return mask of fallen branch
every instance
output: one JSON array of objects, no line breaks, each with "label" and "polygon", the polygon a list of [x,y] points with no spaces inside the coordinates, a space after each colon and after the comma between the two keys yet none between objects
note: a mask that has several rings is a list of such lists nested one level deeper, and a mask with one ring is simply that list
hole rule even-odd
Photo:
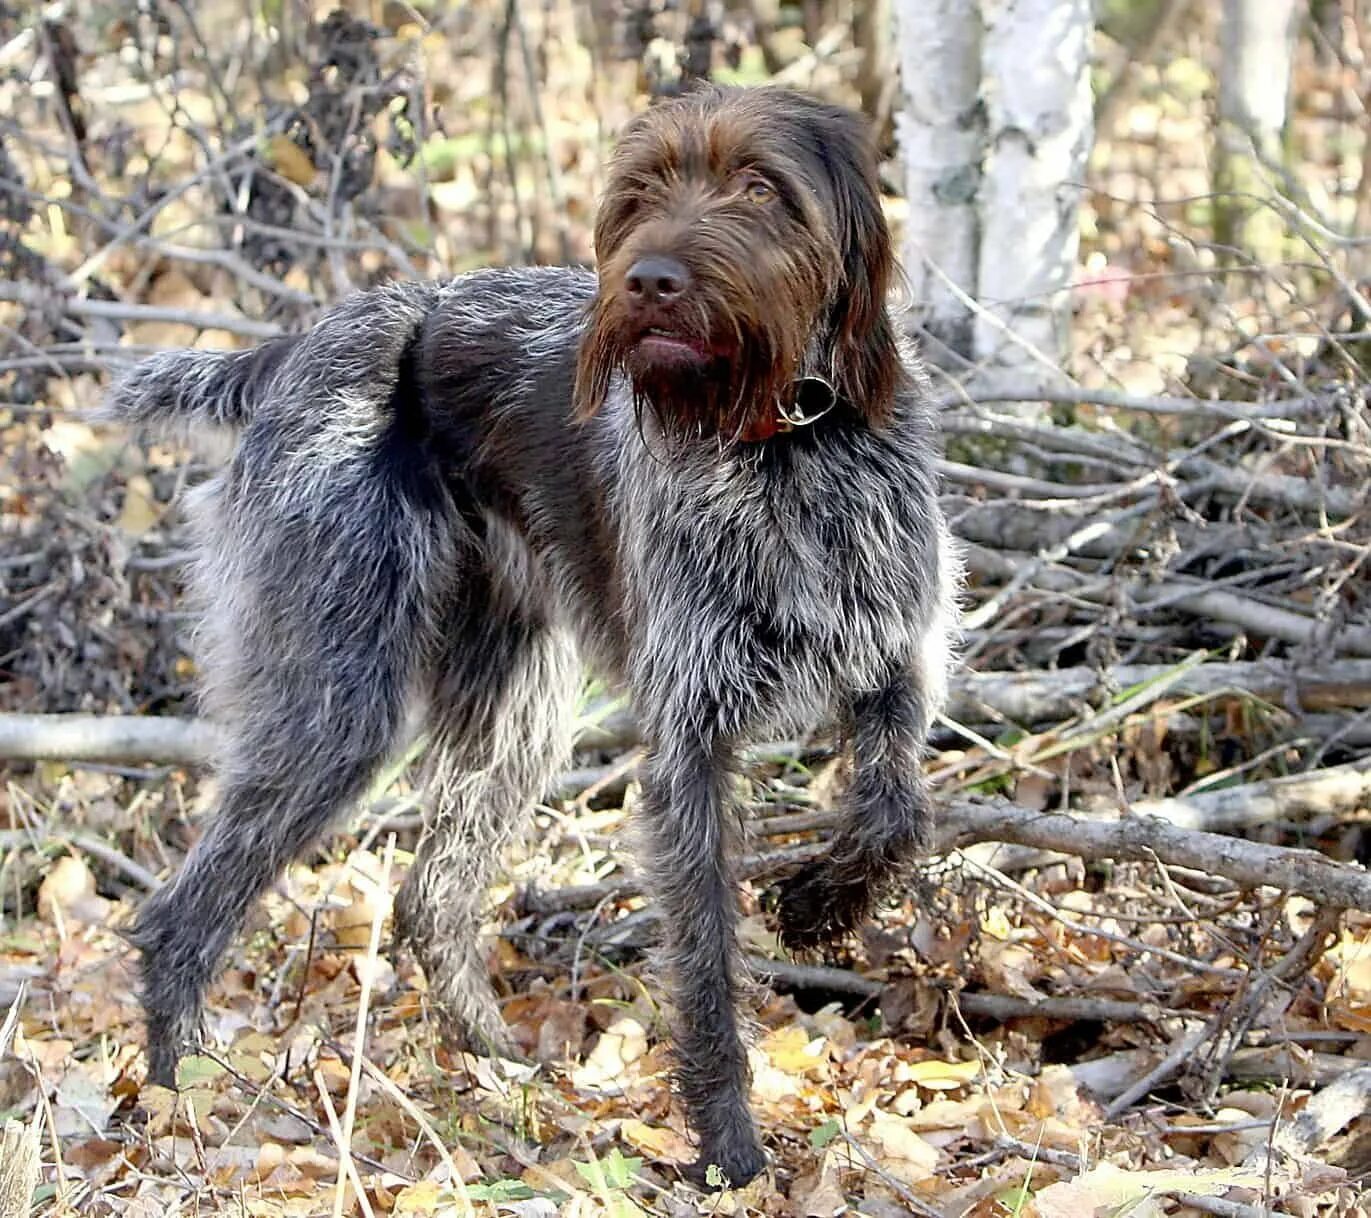
[{"label": "fallen branch", "polygon": [[[1179,1014],[1154,1004],[1077,996],[1046,996],[1040,999],[1030,999],[1009,995],[964,991],[956,994],[954,1000],[964,1013],[1002,1021],[1020,1018],[1098,1022],[1151,1022]],[[850,970],[828,966],[801,964],[748,954],[745,961],[756,976],[796,989],[840,993],[865,998],[878,998],[887,988],[884,982],[863,976]]]},{"label": "fallen branch", "polygon": [[1215,416],[1227,419],[1250,419],[1293,418],[1316,415],[1329,408],[1331,395],[1310,394],[1294,398],[1257,403],[1232,400],[1188,398],[1157,395],[1140,395],[1100,388],[1068,387],[1002,387],[979,389],[972,387],[961,393],[947,393],[936,399],[936,406],[943,410],[974,404],[1041,402],[1065,405],[1092,405],[1111,409],[1170,416]]},{"label": "fallen branch", "polygon": [[204,720],[164,717],[0,714],[0,761],[63,761],[120,764],[149,761],[190,766],[204,764],[211,756],[218,736],[213,726]]},{"label": "fallen branch", "polygon": [[[1081,599],[1107,605],[1118,600],[1119,592],[1112,584],[1090,585],[1082,573],[1059,564],[1062,559],[1077,553],[1108,560],[1126,550],[1130,543],[1127,521],[1118,524],[1103,520],[1083,524],[1071,516],[1060,516],[1040,533],[1026,517],[1002,526],[995,524],[999,511],[977,508],[956,518],[959,533],[975,542],[968,556],[970,569],[977,574],[1008,580],[1008,586],[967,616],[967,624],[980,628],[990,624],[1013,595],[1026,585],[1045,591],[1069,593]],[[1339,653],[1362,657],[1371,656],[1371,627],[1344,625],[1338,626],[1292,610],[1268,604],[1223,587],[1169,580],[1153,584],[1135,584],[1127,592],[1136,615],[1163,610],[1179,610],[1211,621],[1227,623],[1249,633],[1305,647],[1330,644]]]},{"label": "fallen branch", "polygon": [[1358,908],[1371,908],[1371,874],[1361,868],[1331,860],[1313,851],[1275,846],[1194,830],[1182,829],[1154,817],[1133,817],[1112,821],[1093,821],[1062,813],[1037,812],[1005,802],[987,803],[956,801],[943,817],[935,840],[939,853],[984,841],[999,841],[1073,854],[1087,860],[1159,861],[1226,878],[1248,889],[1273,888],[1307,897],[1318,904]]},{"label": "fallen branch", "polygon": [[1179,1192],[1174,1194],[1176,1200],[1189,1207],[1220,1218],[1267,1218],[1271,1211],[1263,1209],[1218,1197]]},{"label": "fallen branch", "polygon": [[190,326],[202,330],[216,329],[248,338],[261,339],[275,337],[282,332],[280,327],[272,323],[260,322],[238,316],[86,298],[43,291],[24,284],[0,284],[0,301],[11,301],[32,308],[40,308],[50,301],[68,316],[80,318],[99,318],[116,321],[141,322],[166,322]]},{"label": "fallen branch", "polygon": [[[1182,798],[1139,802],[1128,819],[1109,821],[1058,813],[1039,813],[1007,803],[991,804],[955,801],[941,813],[937,839],[941,852],[991,840],[1089,858],[1160,859],[1164,862],[1222,876],[1248,887],[1279,887],[1328,905],[1359,908],[1371,907],[1371,874],[1310,851],[1289,849],[1222,836],[1199,828],[1231,828],[1298,816],[1336,814],[1359,806],[1371,798],[1371,760]],[[0,716],[0,758],[30,760],[61,758],[111,762],[153,757],[177,764],[196,764],[208,754],[214,739],[212,727],[202,721],[157,718],[70,716]],[[562,909],[586,908],[632,889],[627,880],[585,886],[583,894],[570,889],[558,894]],[[775,831],[798,832],[824,828],[831,823],[822,812],[799,814],[805,819],[776,818]],[[755,856],[745,867],[771,867],[775,853]],[[539,912],[553,912],[539,903],[530,907]]]},{"label": "fallen branch", "polygon": [[1223,832],[1274,822],[1346,813],[1371,804],[1371,757],[1351,764],[1185,796],[1135,802],[1130,809],[1133,815],[1159,818],[1183,829]]},{"label": "fallen branch", "polygon": [[0,852],[23,846],[68,845],[96,858],[122,873],[148,891],[154,892],[164,884],[157,876],[92,834],[76,832],[31,832],[24,830],[1,830],[0,835]]},{"label": "fallen branch", "polygon": [[[943,854],[981,842],[1008,843],[1072,855],[1087,860],[1158,861],[1230,880],[1247,889],[1272,888],[1307,897],[1318,904],[1343,908],[1371,908],[1371,873],[1308,850],[1277,846],[1178,827],[1156,817],[1136,816],[1115,820],[1088,819],[1065,813],[1042,813],[1008,803],[956,800],[940,811],[933,853]],[[593,908],[604,901],[622,899],[642,893],[637,881],[626,877],[546,892],[526,891],[522,903],[525,911],[542,915]],[[739,862],[738,874],[746,879],[775,872],[815,857],[826,847],[818,842],[749,856]]]},{"label": "fallen branch", "polygon": [[1371,656],[1371,628],[1346,625],[1336,627],[1300,613],[1265,604],[1220,588],[1191,587],[1175,582],[1165,582],[1135,591],[1134,598],[1140,607],[1178,608],[1198,616],[1230,623],[1259,636],[1307,646],[1334,641],[1338,652],[1361,657]]},{"label": "fallen branch", "polygon": [[1366,505],[1365,495],[1338,487],[1325,487],[1306,479],[1290,475],[1267,473],[1255,474],[1202,457],[1191,457],[1182,462],[1182,469],[1200,477],[1212,487],[1238,499],[1286,505],[1308,513],[1327,512],[1336,516],[1350,516]]},{"label": "fallen branch", "polygon": [[[946,717],[962,724],[1001,719],[1025,726],[1061,723],[1094,703],[1103,703],[1111,693],[1163,681],[1173,673],[1176,665],[1119,665],[1103,674],[1095,668],[1075,667],[1046,672],[959,672],[952,681]],[[1228,663],[1207,663],[1193,668],[1168,688],[1169,696],[1180,697],[1254,696],[1276,705],[1313,711],[1371,707],[1371,660],[1351,660],[1338,663],[1297,667],[1284,659]],[[581,736],[582,747],[613,749],[638,741],[637,727],[629,711],[615,711]]]},{"label": "fallen branch", "polygon": [[1348,1058],[1341,1054],[1295,1050],[1286,1045],[1243,1048],[1232,1055],[1226,1068],[1226,1077],[1243,1081],[1278,1080],[1299,1087],[1326,1086],[1348,1075]]},{"label": "fallen branch", "polygon": [[1217,1020],[1212,1020],[1208,1023],[1191,1028],[1177,1039],[1172,1049],[1165,1057],[1128,1086],[1113,1099],[1105,1109],[1104,1115],[1105,1121],[1112,1122],[1139,1100],[1180,1072],[1205,1040],[1214,1032]]},{"label": "fallen branch", "polygon": [[[1371,661],[1357,660],[1334,664],[1297,668],[1285,660],[1204,664],[1191,670],[1169,690],[1174,696],[1213,696],[1225,694],[1254,696],[1276,704],[1312,710],[1371,706]],[[1049,672],[961,674],[953,683],[948,717],[961,722],[984,721],[987,709],[1018,724],[1057,723],[1073,715],[1106,690],[1099,671],[1082,667]],[[1164,678],[1175,666],[1155,665],[1124,665],[1108,670],[1108,684],[1114,689],[1128,689]]]},{"label": "fallen branch", "polygon": [[[156,763],[195,766],[210,760],[217,736],[212,724],[186,718],[57,714],[0,714],[0,761],[60,761],[117,764]],[[1024,725],[1060,723],[1113,692],[1159,681],[1174,673],[1175,665],[1120,665],[1106,675],[1093,668],[1080,667],[1028,673],[960,673],[953,679],[947,717],[966,724],[1001,719]],[[1285,660],[1199,664],[1169,686],[1168,694],[1177,697],[1234,695],[1256,697],[1281,705],[1313,711],[1371,707],[1371,659],[1297,668]],[[582,748],[617,749],[638,740],[637,726],[628,710],[613,710],[582,730],[579,743]]]},{"label": "fallen branch", "polygon": [[[1189,1076],[1202,1080],[1200,1093],[1206,1102],[1213,1102],[1225,1072],[1226,1060],[1245,1039],[1259,1018],[1268,1023],[1279,1017],[1271,991],[1278,985],[1292,989],[1295,981],[1306,976],[1317,963],[1339,932],[1344,911],[1334,906],[1325,906],[1318,910],[1310,926],[1287,952],[1269,968],[1261,969],[1255,979],[1248,982],[1244,992],[1228,1005],[1202,1058],[1193,1057],[1187,1068]],[[1197,1088],[1188,1088],[1193,1095]]]}]

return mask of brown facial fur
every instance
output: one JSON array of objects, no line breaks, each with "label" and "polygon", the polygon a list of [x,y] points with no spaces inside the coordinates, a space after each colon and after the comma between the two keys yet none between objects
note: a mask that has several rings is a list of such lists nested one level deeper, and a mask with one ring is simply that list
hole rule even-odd
[{"label": "brown facial fur", "polygon": [[[629,126],[617,145],[596,226],[599,290],[577,361],[576,412],[584,420],[600,408],[615,372],[627,373],[639,403],[650,408],[670,435],[737,438],[763,415],[794,406],[798,377],[817,374],[832,382],[842,400],[876,426],[886,421],[903,374],[885,301],[894,269],[890,241],[878,198],[875,158],[860,115],[781,89],[725,90],[709,88],[654,107]],[[644,305],[625,290],[631,267],[648,255],[672,257],[689,271],[689,287],[669,303]],[[642,342],[652,331],[676,342]]]}]

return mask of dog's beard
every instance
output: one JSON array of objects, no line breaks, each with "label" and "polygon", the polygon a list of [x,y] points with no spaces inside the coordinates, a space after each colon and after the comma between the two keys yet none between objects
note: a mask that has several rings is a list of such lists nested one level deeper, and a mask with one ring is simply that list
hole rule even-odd
[{"label": "dog's beard", "polygon": [[745,422],[743,404],[745,397],[740,397],[732,361],[721,356],[709,356],[696,360],[646,360],[636,351],[630,351],[622,362],[622,368],[630,383],[636,408],[650,413],[659,430],[668,438],[681,441],[711,438],[726,439]]},{"label": "dog's beard", "polygon": [[707,441],[728,444],[739,439],[760,421],[773,418],[792,394],[798,360],[777,348],[775,336],[767,334],[745,334],[720,340],[667,343],[633,339],[613,345],[612,366],[629,382],[636,411],[651,417],[660,433],[671,442]]}]

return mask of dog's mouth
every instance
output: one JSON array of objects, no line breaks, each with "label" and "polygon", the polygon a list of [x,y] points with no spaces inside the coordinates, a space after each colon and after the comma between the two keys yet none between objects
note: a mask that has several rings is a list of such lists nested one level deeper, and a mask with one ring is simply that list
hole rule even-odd
[{"label": "dog's mouth", "polygon": [[709,344],[698,338],[660,327],[651,327],[641,333],[636,343],[638,353],[653,362],[674,362],[682,360],[700,362],[710,359],[713,353]]},{"label": "dog's mouth", "polygon": [[730,351],[725,345],[706,338],[663,327],[649,327],[640,332],[634,342],[633,349],[638,361],[649,366],[686,367],[701,367],[730,357]]}]

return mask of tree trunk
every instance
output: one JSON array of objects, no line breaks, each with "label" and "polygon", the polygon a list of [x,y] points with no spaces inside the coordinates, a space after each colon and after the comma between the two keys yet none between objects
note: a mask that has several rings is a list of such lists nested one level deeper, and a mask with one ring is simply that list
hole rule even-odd
[{"label": "tree trunk", "polygon": [[976,318],[975,350],[991,381],[1002,378],[1044,384],[1055,381],[1069,352],[1070,284],[1077,256],[1079,199],[1093,137],[1090,53],[1092,26],[1091,0],[983,0],[985,31],[982,59],[987,106],[988,156],[980,196],[981,231],[977,288],[983,310]]},{"label": "tree trunk", "polygon": [[1218,122],[1215,152],[1215,237],[1218,244],[1245,251],[1260,261],[1279,260],[1284,229],[1279,216],[1257,200],[1272,195],[1271,180],[1282,177],[1284,133],[1287,119],[1291,73],[1300,0],[1224,0],[1221,34],[1222,52]]},{"label": "tree trunk", "polygon": [[954,355],[969,359],[973,354],[973,323],[968,301],[976,296],[977,226],[976,206],[984,137],[979,100],[981,71],[978,0],[896,0],[896,13],[901,69],[905,101],[895,125],[905,167],[908,208],[903,261],[917,317],[932,341],[925,344],[925,354],[940,363],[952,363]]},{"label": "tree trunk", "polygon": [[[1371,236],[1371,138],[1367,138],[1363,145],[1361,167],[1356,194],[1356,204],[1351,235],[1359,237]],[[1352,247],[1350,254],[1350,268],[1359,285],[1371,282],[1371,244]],[[1363,96],[1363,107],[1371,105],[1371,88]],[[1351,328],[1356,329],[1364,328],[1357,318]]]},{"label": "tree trunk", "polygon": [[857,81],[863,111],[872,121],[872,128],[878,141],[883,144],[887,136],[894,79],[894,26],[891,0],[855,0],[852,18],[853,41],[860,56]]}]

